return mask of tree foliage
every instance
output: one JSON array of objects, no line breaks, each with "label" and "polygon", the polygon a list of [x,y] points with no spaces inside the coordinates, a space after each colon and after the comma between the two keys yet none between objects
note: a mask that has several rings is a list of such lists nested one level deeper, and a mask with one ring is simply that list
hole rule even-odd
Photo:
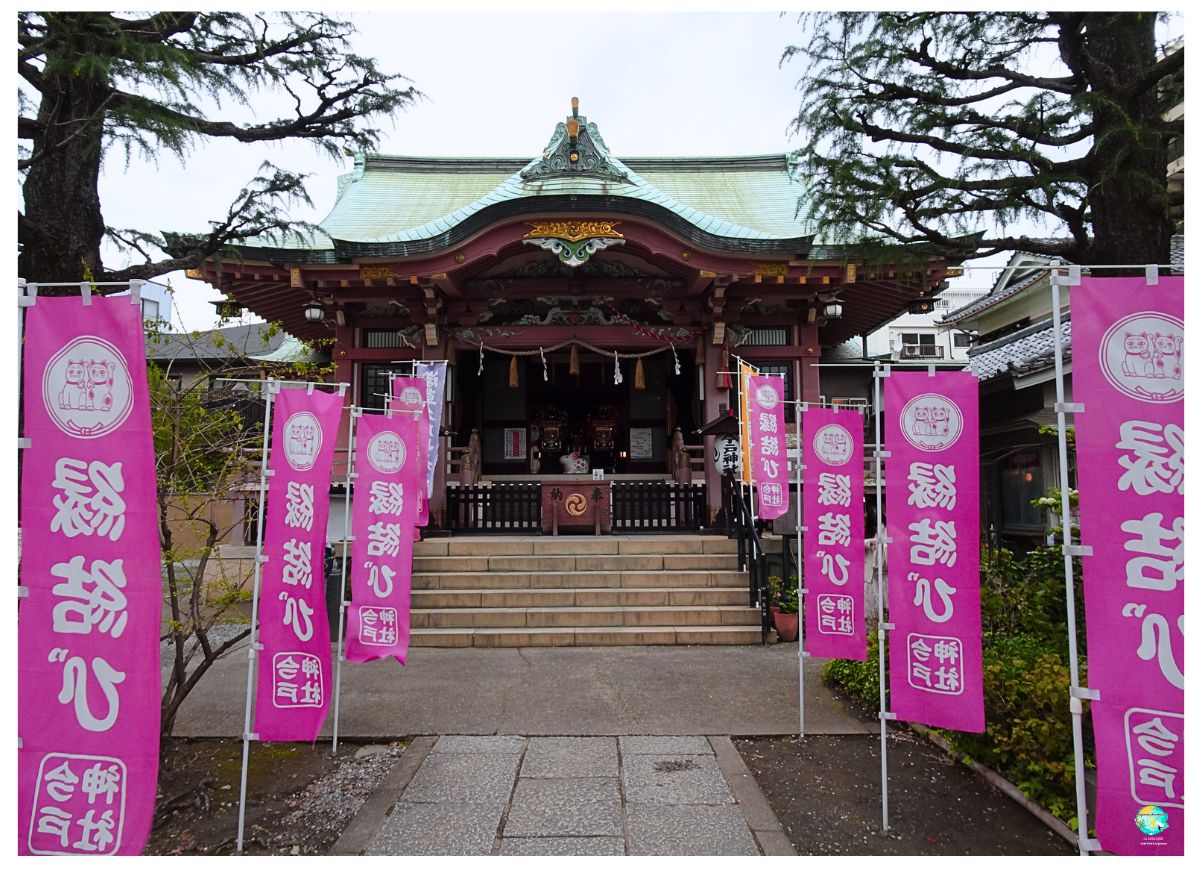
[{"label": "tree foliage", "polygon": [[[1183,119],[1165,120],[1166,111],[1182,101],[1183,46],[1168,54],[1155,47],[1155,12],[807,13],[811,41],[785,50],[783,62],[799,54],[807,61],[799,87],[804,96],[792,129],[806,138],[798,154],[810,181],[809,199],[821,231],[836,242],[920,242],[961,257],[1014,249],[1059,256],[1081,263],[1169,263],[1172,200],[1166,180],[1168,143],[1183,132]],[[1010,232],[1030,219],[1055,237],[1035,238]]]},{"label": "tree foliage", "polygon": [[[24,213],[18,215],[23,274],[41,282],[82,280],[86,271],[103,282],[150,278],[219,255],[228,244],[264,234],[306,231],[308,225],[288,219],[288,208],[308,201],[301,176],[265,162],[208,232],[167,238],[145,229],[118,229],[105,225],[98,189],[101,165],[114,151],[128,160],[136,155],[155,160],[164,150],[182,158],[206,140],[229,139],[245,143],[306,139],[333,155],[346,146],[373,149],[381,136],[377,125],[420,96],[401,76],[382,73],[373,60],[352,53],[349,40],[354,28],[346,21],[320,14],[243,15],[225,12],[197,13],[18,12],[18,105],[19,171],[23,176]],[[100,252],[104,238],[140,256],[145,261],[122,269],[106,269]],[[277,117],[263,117],[261,96],[271,93],[284,94],[290,109]]]}]

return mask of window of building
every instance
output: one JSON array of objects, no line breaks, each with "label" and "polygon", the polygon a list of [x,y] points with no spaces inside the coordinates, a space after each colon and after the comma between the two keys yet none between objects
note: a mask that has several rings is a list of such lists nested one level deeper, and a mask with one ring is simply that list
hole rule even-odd
[{"label": "window of building", "polygon": [[1042,509],[1032,504],[1033,500],[1043,497],[1045,488],[1040,454],[1036,451],[1026,451],[1006,457],[1000,462],[999,475],[1000,504],[1002,521],[1005,529],[1028,530],[1041,530],[1043,523]]},{"label": "window of building", "polygon": [[363,363],[361,367],[361,375],[358,405],[367,408],[382,409],[386,407],[386,398],[389,388],[389,377],[399,367],[391,363]]},{"label": "window of building", "polygon": [[936,335],[932,333],[901,333],[901,359],[919,359],[942,358],[942,348],[938,347],[936,341]]},{"label": "window of building", "polygon": [[747,346],[788,346],[790,342],[790,327],[758,327],[752,329],[743,344]]},{"label": "window of building", "polygon": [[953,346],[956,348],[967,348],[971,346],[972,342],[971,336],[967,333],[955,332],[953,335]]}]

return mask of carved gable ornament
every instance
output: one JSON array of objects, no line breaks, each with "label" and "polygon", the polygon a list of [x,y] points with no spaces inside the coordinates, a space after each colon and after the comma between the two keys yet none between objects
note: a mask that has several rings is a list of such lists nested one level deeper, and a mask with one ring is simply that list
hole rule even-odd
[{"label": "carved gable ornament", "polygon": [[548,177],[576,174],[594,176],[620,181],[628,181],[628,175],[619,163],[615,163],[596,126],[578,113],[578,98],[572,98],[572,114],[565,121],[558,124],[543,154],[519,173],[523,180],[532,181]]}]

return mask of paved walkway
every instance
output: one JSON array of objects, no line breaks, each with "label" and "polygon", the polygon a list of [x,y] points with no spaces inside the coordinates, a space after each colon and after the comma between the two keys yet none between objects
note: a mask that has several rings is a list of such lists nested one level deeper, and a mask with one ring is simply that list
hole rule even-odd
[{"label": "paved walkway", "polygon": [[403,855],[719,855],[795,854],[771,809],[728,738],[639,736],[599,737],[450,736],[417,739],[334,847],[332,854]]},{"label": "paved walkway", "polygon": [[[797,645],[779,644],[771,646],[695,647],[571,647],[500,649],[411,649],[407,667],[392,660],[343,665],[339,735],[349,738],[376,739],[435,734],[608,735],[775,735],[798,733]],[[219,661],[183,705],[175,734],[186,737],[241,737],[246,687],[246,657],[244,648]],[[877,726],[860,721],[826,688],[819,674],[822,660],[807,659],[805,664],[807,732],[815,734],[871,733]],[[322,734],[332,732],[332,711]]]}]

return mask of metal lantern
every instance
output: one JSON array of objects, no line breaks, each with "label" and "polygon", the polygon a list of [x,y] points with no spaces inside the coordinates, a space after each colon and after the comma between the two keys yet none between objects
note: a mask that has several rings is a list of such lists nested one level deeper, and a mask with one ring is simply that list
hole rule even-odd
[{"label": "metal lantern", "polygon": [[320,323],[324,321],[325,317],[325,312],[324,307],[319,300],[315,298],[306,304],[303,310],[305,320],[311,323]]}]

